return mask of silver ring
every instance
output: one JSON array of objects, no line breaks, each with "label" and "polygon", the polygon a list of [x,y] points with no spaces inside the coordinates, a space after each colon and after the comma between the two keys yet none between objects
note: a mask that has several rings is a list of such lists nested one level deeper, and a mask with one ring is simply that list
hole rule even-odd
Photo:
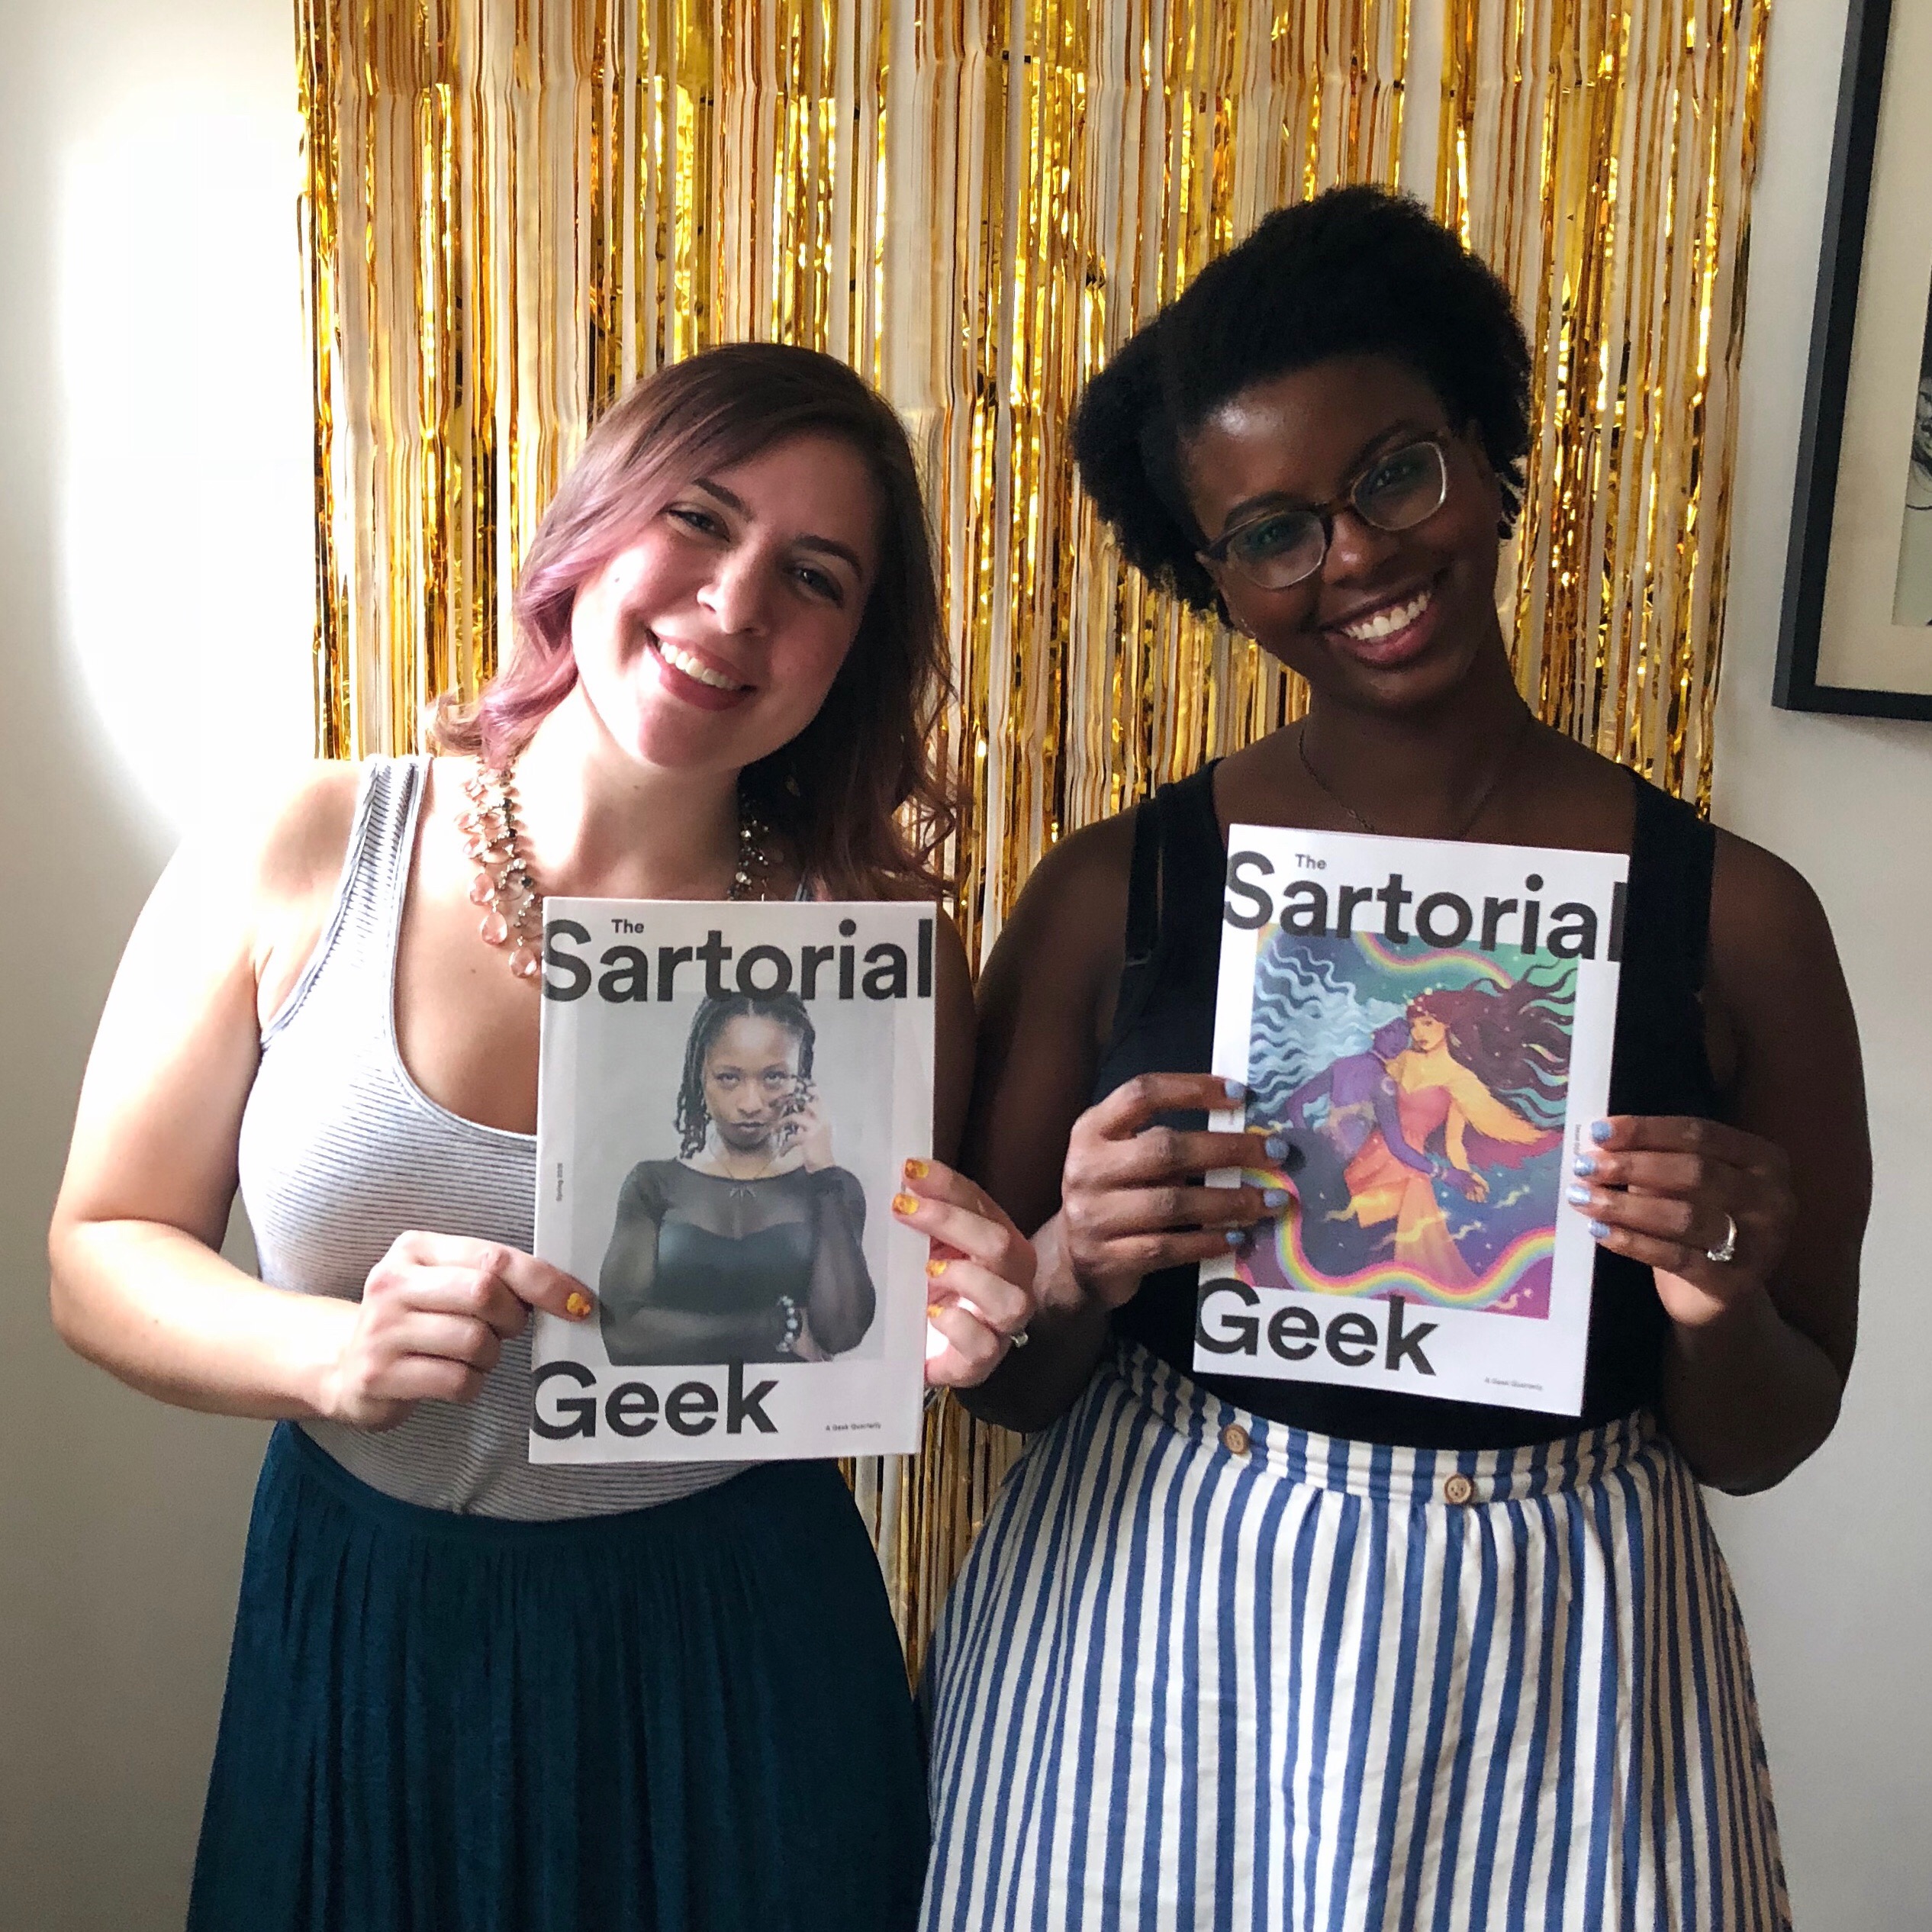
[{"label": "silver ring", "polygon": [[1734,1218],[1728,1213],[1725,1217],[1726,1229],[1724,1237],[1719,1243],[1705,1251],[1705,1259],[1714,1263],[1731,1263],[1736,1257],[1739,1229]]},{"label": "silver ring", "polygon": [[1028,1344],[1031,1336],[1023,1329],[1014,1332],[1008,1338],[1012,1348],[1017,1349],[1023,1348]]}]

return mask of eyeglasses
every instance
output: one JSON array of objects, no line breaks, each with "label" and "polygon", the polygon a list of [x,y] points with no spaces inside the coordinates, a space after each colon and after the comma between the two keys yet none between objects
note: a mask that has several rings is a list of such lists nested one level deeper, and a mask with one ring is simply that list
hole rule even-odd
[{"label": "eyeglasses", "polygon": [[1448,475],[1441,440],[1429,436],[1377,457],[1341,497],[1324,505],[1270,510],[1227,533],[1198,553],[1206,562],[1230,565],[1261,590],[1280,591],[1306,580],[1321,568],[1332,540],[1334,516],[1341,509],[1351,508],[1364,523],[1391,534],[1414,528],[1439,509],[1447,497]]}]

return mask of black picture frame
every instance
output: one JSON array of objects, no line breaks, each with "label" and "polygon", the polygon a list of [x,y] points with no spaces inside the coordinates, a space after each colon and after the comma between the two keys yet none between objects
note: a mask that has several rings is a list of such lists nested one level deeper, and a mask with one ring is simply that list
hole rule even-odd
[{"label": "black picture frame", "polygon": [[1932,694],[1819,684],[1817,671],[1859,297],[1893,0],[1851,0],[1826,205],[1773,693],[1774,704],[1788,710],[1932,721]]}]

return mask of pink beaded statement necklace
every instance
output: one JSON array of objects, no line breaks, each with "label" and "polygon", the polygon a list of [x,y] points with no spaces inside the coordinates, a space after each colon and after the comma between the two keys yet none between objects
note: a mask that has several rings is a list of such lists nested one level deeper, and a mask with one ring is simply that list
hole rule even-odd
[{"label": "pink beaded statement necklace", "polygon": [[[519,979],[534,979],[542,968],[541,897],[520,846],[514,757],[500,769],[482,763],[462,784],[468,804],[457,816],[467,855],[477,869],[468,894],[472,903],[483,910],[478,930],[482,942],[494,948],[510,948],[509,970]],[[754,880],[769,869],[762,828],[740,803],[736,865],[727,897],[734,902],[750,898]]]}]

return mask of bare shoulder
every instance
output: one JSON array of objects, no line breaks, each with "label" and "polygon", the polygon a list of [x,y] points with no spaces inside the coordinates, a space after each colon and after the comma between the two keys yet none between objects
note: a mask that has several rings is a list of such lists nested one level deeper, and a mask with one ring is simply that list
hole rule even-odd
[{"label": "bare shoulder", "polygon": [[970,988],[971,974],[964,943],[954,919],[942,910],[935,913],[934,920],[937,974],[942,984],[955,981]]},{"label": "bare shoulder", "polygon": [[1795,866],[1760,845],[1720,828],[1717,834],[1711,907],[1710,945],[1712,965],[1721,975],[1809,974],[1827,967],[1835,978],[1838,964],[1827,918],[1815,890]]},{"label": "bare shoulder", "polygon": [[1003,1043],[1014,1036],[1025,1016],[1034,1028],[1088,1045],[1108,1032],[1121,974],[1133,839],[1133,815],[1129,813],[1097,823],[1066,837],[1040,861],[1013,906],[980,979],[979,993],[982,1047],[997,1064]]},{"label": "bare shoulder", "polygon": [[1094,823],[1065,837],[1044,855],[1029,877],[1008,918],[1000,942],[1030,951],[1043,944],[1086,952],[1118,941],[1123,929],[1134,837],[1135,815],[1132,811]]},{"label": "bare shoulder", "polygon": [[[1753,1070],[1818,1060],[1851,1068],[1858,1060],[1856,1021],[1828,919],[1814,890],[1795,867],[1760,846],[1721,830],[1718,833],[1711,903],[1705,998],[1708,1035],[1714,1044],[1713,1064],[1728,1091]],[[1814,1070],[1803,1075],[1805,1084],[1815,1087],[1818,1077]]]},{"label": "bare shoulder", "polygon": [[299,976],[325,921],[353,822],[357,777],[353,766],[308,765],[266,787],[235,791],[220,813],[190,829],[169,862],[131,933],[102,1018],[88,1079],[95,1113],[137,1104],[142,1095],[185,1085],[204,1094],[232,1075],[223,1093],[244,1092],[257,1047],[259,1022]]},{"label": "bare shoulder", "polygon": [[243,789],[225,800],[221,809],[188,827],[165,872],[155,898],[164,906],[185,900],[224,925],[265,908],[300,902],[318,890],[332,892],[346,854],[357,797],[358,767],[339,762],[318,762]]},{"label": "bare shoulder", "polygon": [[332,894],[346,859],[359,792],[360,767],[346,761],[318,761],[264,795],[255,821],[260,828],[250,857],[253,880],[263,899],[276,901],[301,900],[320,892]]},{"label": "bare shoulder", "polygon": [[214,937],[221,931],[245,952],[259,993],[259,1012],[271,1013],[295,982],[313,951],[334,900],[351,837],[359,784],[359,767],[344,762],[319,761],[276,780],[211,823],[190,832],[172,867],[172,897],[181,916]]}]

